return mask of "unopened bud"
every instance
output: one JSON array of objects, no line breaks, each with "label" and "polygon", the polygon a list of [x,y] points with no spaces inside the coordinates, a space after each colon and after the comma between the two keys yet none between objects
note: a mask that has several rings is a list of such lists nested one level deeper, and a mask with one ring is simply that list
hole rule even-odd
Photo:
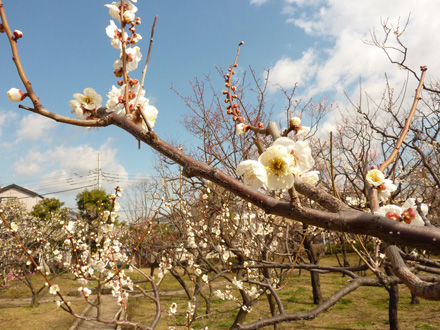
[{"label": "unopened bud", "polygon": [[17,30],[16,29],[13,33],[14,35],[14,39],[17,40],[23,37],[23,33],[21,31]]},{"label": "unopened bud", "polygon": [[5,31],[5,30],[2,24],[0,22],[0,33],[4,33]]},{"label": "unopened bud", "polygon": [[122,77],[123,73],[123,69],[121,68],[119,68],[114,71],[114,75],[119,78],[120,77]]},{"label": "unopened bud", "polygon": [[290,120],[290,125],[291,127],[300,125],[301,121],[302,120],[298,117],[292,117]]},{"label": "unopened bud", "polygon": [[264,127],[264,123],[260,122],[259,122],[257,126],[259,127],[257,128],[263,129]]},{"label": "unopened bud", "polygon": [[371,169],[372,170],[377,169],[377,167],[376,166],[372,166]]},{"label": "unopened bud", "polygon": [[9,100],[15,102],[19,102],[23,100],[27,95],[27,94],[16,88],[11,88],[7,93]]}]

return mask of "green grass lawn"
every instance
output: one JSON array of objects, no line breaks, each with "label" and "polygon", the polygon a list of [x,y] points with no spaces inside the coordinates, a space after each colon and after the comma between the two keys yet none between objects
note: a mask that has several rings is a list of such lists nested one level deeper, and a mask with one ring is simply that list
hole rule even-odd
[{"label": "green grass lawn", "polygon": [[[12,283],[11,288],[0,290],[0,329],[9,330],[39,330],[43,329],[48,330],[58,330],[69,329],[76,319],[56,306],[57,305],[53,302],[59,298],[48,293],[44,296],[44,300],[36,307],[30,307],[27,301],[30,301],[31,294],[29,288],[19,281]],[[72,274],[65,274],[56,278],[52,283],[59,285],[62,293],[67,294],[72,289],[76,289],[78,286]],[[74,300],[71,305],[75,312],[81,312],[86,306],[86,302]],[[33,281],[35,288],[40,288],[44,283],[44,279],[40,276],[34,276]],[[14,299],[14,303],[9,303],[7,299]],[[68,296],[65,297],[69,300]]]},{"label": "green grass lawn", "polygon": [[[384,329],[388,329],[388,293],[384,288],[362,287],[345,297],[328,311],[310,321],[299,321],[282,324],[280,329]],[[68,329],[74,323],[74,318],[59,308],[53,302],[42,303],[36,308],[25,306],[16,307],[0,304],[0,329],[26,330],[38,329],[59,330]],[[420,305],[410,305],[411,298],[410,293],[406,286],[400,285],[399,318],[402,329],[439,329],[440,321],[440,303],[420,299]],[[312,296],[309,273],[294,271],[291,276],[286,287],[278,292],[285,305],[286,312],[308,311],[316,306],[312,304]],[[169,273],[159,288],[163,291],[173,291],[174,294],[161,296],[162,315],[158,329],[168,330],[168,327],[175,324],[175,320],[168,316],[167,311],[172,302],[176,302],[179,308],[175,318],[179,323],[184,321],[188,300],[184,294],[174,293],[181,288]],[[190,326],[195,329],[203,329],[206,324],[211,329],[228,329],[237,314],[237,303],[213,298],[210,315],[199,319]],[[151,300],[140,297],[130,297],[128,304],[128,315],[130,319],[149,324],[154,316],[155,308]],[[347,283],[348,278],[335,274],[322,274],[321,281],[324,299],[328,297]],[[30,290],[17,282],[17,285],[0,292],[0,303],[2,298],[30,298]],[[267,300],[263,297],[253,308],[252,312],[248,315],[247,322],[269,316]],[[55,280],[64,294],[78,287],[71,275],[63,275]],[[87,305],[82,301],[73,301],[72,305],[78,313]],[[336,264],[334,258],[326,257],[320,264]],[[205,315],[205,305],[201,298],[199,316]],[[215,289],[225,289],[224,282],[214,283]],[[43,284],[42,278],[35,278],[37,286]],[[141,279],[140,275],[130,274],[133,279]],[[149,289],[149,285],[145,283],[142,287]],[[54,297],[48,293],[45,297]],[[208,293],[208,286],[203,292]],[[187,328],[181,327],[175,327],[182,330]]]},{"label": "green grass lawn", "polygon": [[[378,329],[388,329],[388,294],[385,288],[361,287],[343,298],[340,302],[327,311],[311,321],[297,321],[280,325],[280,329]],[[440,303],[421,299],[419,305],[412,305],[410,291],[404,286],[400,284],[399,320],[402,329],[439,329],[440,321]],[[285,289],[278,291],[287,312],[294,312],[307,311],[314,308],[309,273],[303,270],[300,276],[298,271],[294,271]],[[203,329],[206,325],[211,329],[228,329],[237,314],[237,303],[213,298],[210,316],[201,318],[190,326],[195,329]],[[157,329],[166,329],[170,326],[175,325],[175,320],[167,315],[167,311],[172,302],[178,303],[178,310],[176,317],[177,322],[184,322],[188,299],[182,294],[161,297],[162,311],[162,318]],[[130,319],[143,322],[148,325],[154,316],[155,309],[151,300],[141,297],[136,297],[129,300],[128,315]],[[350,278],[334,274],[321,274],[321,283],[324,299],[345,285]],[[248,315],[247,322],[270,316],[267,302],[264,297],[254,306],[252,312]],[[334,257],[327,257],[320,263],[336,265]],[[199,315],[203,316],[205,312],[205,305],[202,298]],[[164,284],[174,279],[168,274]],[[215,287],[224,290],[224,285],[221,283]],[[176,327],[176,329],[187,329],[184,327]],[[207,287],[204,292],[208,293]]]}]

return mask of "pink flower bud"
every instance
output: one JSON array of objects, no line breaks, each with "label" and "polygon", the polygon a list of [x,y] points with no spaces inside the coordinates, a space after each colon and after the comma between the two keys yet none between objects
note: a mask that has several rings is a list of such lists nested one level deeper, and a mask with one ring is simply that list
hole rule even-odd
[{"label": "pink flower bud", "polygon": [[123,67],[119,68],[114,71],[114,75],[119,78],[120,76],[121,78],[123,74],[123,70],[122,68]]},{"label": "pink flower bud", "polygon": [[13,32],[15,40],[17,40],[23,37],[23,33],[21,31],[17,30],[16,30]]}]

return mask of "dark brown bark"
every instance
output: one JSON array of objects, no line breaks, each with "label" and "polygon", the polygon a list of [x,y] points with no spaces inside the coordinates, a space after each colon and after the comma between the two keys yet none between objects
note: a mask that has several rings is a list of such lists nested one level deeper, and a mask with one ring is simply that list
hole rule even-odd
[{"label": "dark brown bark", "polygon": [[[399,326],[398,313],[399,291],[398,284],[391,284],[390,286],[386,288],[389,294],[389,303],[388,310],[389,320],[390,330],[399,330],[400,328]],[[386,274],[389,276],[393,275],[391,270],[389,266],[385,267]]]}]

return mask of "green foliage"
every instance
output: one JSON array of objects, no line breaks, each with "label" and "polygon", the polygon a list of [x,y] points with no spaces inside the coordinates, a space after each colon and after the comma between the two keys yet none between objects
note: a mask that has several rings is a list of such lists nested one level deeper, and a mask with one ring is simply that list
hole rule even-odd
[{"label": "green foliage", "polygon": [[90,190],[90,191],[86,189],[78,194],[76,197],[77,206],[82,216],[88,215],[94,217],[97,212],[101,211],[110,210],[112,206],[112,200],[110,195],[103,190],[98,189]]},{"label": "green foliage", "polygon": [[58,214],[62,213],[62,216],[67,216],[68,208],[62,208],[65,203],[56,198],[45,198],[36,204],[33,208],[31,215],[41,219],[41,220],[48,221],[51,219],[54,214]]}]

